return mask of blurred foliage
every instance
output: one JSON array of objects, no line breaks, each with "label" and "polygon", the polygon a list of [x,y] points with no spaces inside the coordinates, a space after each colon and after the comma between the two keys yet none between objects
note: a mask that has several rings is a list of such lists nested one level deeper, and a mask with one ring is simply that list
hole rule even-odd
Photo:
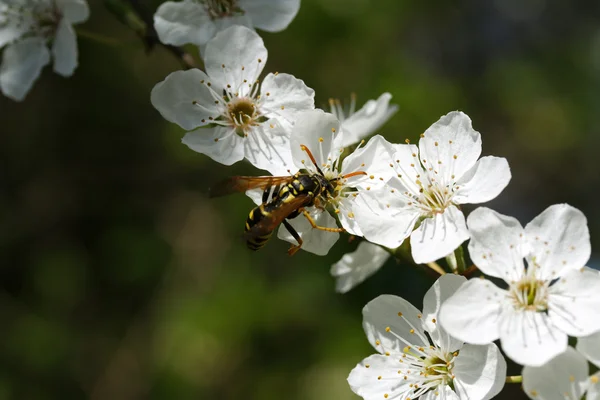
[{"label": "blurred foliage", "polygon": [[[422,296],[435,278],[422,268],[389,262],[382,271],[347,295],[335,295],[328,267],[357,244],[343,238],[326,258],[301,252],[291,258],[284,253],[288,245],[275,239],[258,253],[247,252],[240,235],[252,202],[242,195],[208,200],[207,187],[230,175],[258,173],[245,163],[223,167],[179,144],[184,131],[162,119],[149,102],[150,89],[181,64],[163,47],[146,53],[139,38],[104,9],[100,1],[92,1],[91,19],[80,27],[80,66],[73,77],[65,80],[46,69],[22,105],[1,97],[0,194],[0,399],[356,399],[344,381],[353,365],[372,352],[361,329],[361,308],[381,293],[397,293],[421,307]],[[566,201],[587,213],[596,258],[600,247],[599,170],[600,2],[563,2],[554,0],[430,2],[400,0],[305,0],[295,21],[282,34],[261,33],[270,52],[266,71],[284,71],[299,77],[316,90],[317,105],[325,106],[329,97],[349,98],[351,91],[359,94],[359,104],[388,90],[401,110],[381,131],[390,141],[417,140],[420,133],[446,112],[457,109],[467,112],[483,136],[484,153],[507,157],[514,175],[510,186],[489,206],[527,221],[551,204]],[[515,384],[503,397],[514,398],[520,389]],[[112,40],[92,40],[97,34]],[[510,374],[521,372],[513,365]]]}]

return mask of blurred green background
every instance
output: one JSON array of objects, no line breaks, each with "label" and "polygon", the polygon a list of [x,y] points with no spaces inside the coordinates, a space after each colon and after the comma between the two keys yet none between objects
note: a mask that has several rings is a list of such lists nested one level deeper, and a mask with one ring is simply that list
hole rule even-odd
[{"label": "blurred green background", "polygon": [[[435,278],[421,268],[389,262],[380,273],[346,295],[335,294],[329,266],[357,246],[343,237],[326,258],[302,252],[291,258],[286,255],[287,244],[274,239],[261,252],[248,252],[242,240],[243,225],[252,202],[243,195],[208,200],[207,188],[227,176],[258,173],[245,163],[224,167],[180,144],[184,132],[161,117],[148,101],[151,88],[181,65],[162,47],[146,54],[140,40],[94,0],[90,21],[76,28],[114,39],[118,44],[103,43],[79,36],[80,65],[72,79],[64,79],[46,70],[22,104],[0,97],[0,399],[356,399],[344,379],[357,362],[372,352],[361,328],[361,308],[380,293],[396,293],[421,307],[422,297]],[[380,131],[391,141],[413,140],[444,113],[458,109],[467,113],[483,137],[483,152],[508,158],[513,174],[512,183],[489,206],[527,222],[552,203],[567,202],[583,210],[589,220],[595,259],[600,248],[600,156],[600,3],[591,1],[514,0],[439,2],[396,0],[303,0],[298,16],[287,30],[273,35],[261,32],[270,54],[265,71],[290,72],[316,90],[316,105],[324,107],[331,96],[346,100],[356,91],[360,104],[388,90],[401,110]],[[519,386],[515,384],[504,398],[514,398]],[[509,374],[521,373],[512,365]]]}]

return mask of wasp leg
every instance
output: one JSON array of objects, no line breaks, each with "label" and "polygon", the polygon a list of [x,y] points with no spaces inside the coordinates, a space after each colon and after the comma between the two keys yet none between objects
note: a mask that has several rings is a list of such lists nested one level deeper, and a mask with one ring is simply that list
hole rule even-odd
[{"label": "wasp leg", "polygon": [[293,255],[301,248],[303,242],[299,234],[298,233],[288,221],[284,219],[282,223],[288,231],[294,238],[298,243],[298,245],[293,245],[293,243],[288,251],[288,255],[292,256]]},{"label": "wasp leg", "polygon": [[313,229],[317,229],[329,232],[345,232],[345,228],[333,228],[325,227],[317,225],[313,218],[310,215],[307,211],[303,210],[302,211],[303,215],[305,216],[311,225]]}]

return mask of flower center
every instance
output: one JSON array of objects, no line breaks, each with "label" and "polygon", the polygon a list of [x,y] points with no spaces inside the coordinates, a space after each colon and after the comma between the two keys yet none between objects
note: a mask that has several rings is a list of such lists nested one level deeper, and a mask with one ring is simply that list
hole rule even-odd
[{"label": "flower center", "polygon": [[[401,363],[405,365],[406,372],[402,379],[410,381],[412,387],[414,392],[410,397],[415,398],[431,390],[437,390],[438,386],[448,385],[452,386],[454,376],[452,372],[454,365],[454,360],[458,355],[458,351],[453,353],[448,353],[443,351],[438,347],[431,345],[428,347],[417,347],[408,346],[403,349],[403,356]],[[401,369],[398,374],[402,375],[404,374]]]},{"label": "flower center", "polygon": [[412,195],[413,199],[419,203],[415,204],[421,211],[422,215],[426,217],[431,217],[444,212],[446,208],[452,204],[452,198],[455,190],[450,190],[447,186],[443,187],[434,181],[424,186],[420,180],[417,180],[416,184],[420,186],[419,195]]},{"label": "flower center", "polygon": [[237,5],[237,0],[204,0],[204,4],[207,12],[211,19],[217,19],[222,18],[231,17],[235,15],[243,15],[244,11]]},{"label": "flower center", "polygon": [[227,110],[230,122],[235,128],[237,134],[242,137],[248,136],[247,135],[246,131],[250,126],[257,125],[258,113],[257,107],[252,99],[248,98],[236,98],[227,104]]},{"label": "flower center", "polygon": [[519,281],[511,283],[509,292],[515,308],[518,309],[542,312],[547,311],[548,307],[548,299],[549,285],[548,281],[539,280],[532,276],[526,276]]},{"label": "flower center", "polygon": [[7,25],[13,25],[20,30],[25,29],[24,34],[31,34],[35,36],[40,36],[48,40],[52,39],[55,35],[58,23],[62,17],[58,9],[54,3],[48,4],[44,2],[25,0],[23,2],[11,4],[0,4],[0,29]]}]

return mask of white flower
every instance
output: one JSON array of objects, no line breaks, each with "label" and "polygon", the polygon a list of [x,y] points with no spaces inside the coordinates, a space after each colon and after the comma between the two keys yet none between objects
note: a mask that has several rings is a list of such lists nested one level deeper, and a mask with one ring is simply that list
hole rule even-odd
[{"label": "white flower", "polygon": [[[582,268],[588,260],[591,250],[586,218],[579,210],[565,204],[550,206],[523,229],[517,220],[486,208],[479,208],[468,216],[468,225],[472,236],[469,245],[469,253],[474,263],[484,274],[505,280],[509,288],[501,289],[488,280],[474,279],[467,282],[443,305],[440,317],[441,324],[450,334],[468,343],[485,344],[500,338],[502,347],[508,357],[522,365],[539,366],[566,350],[568,336],[585,336],[600,330],[600,318],[596,317],[600,306],[600,274],[588,268]],[[525,257],[527,266],[522,262]]]},{"label": "white flower", "polygon": [[40,74],[43,67],[49,63],[51,55],[54,61],[53,70],[63,76],[68,77],[72,75],[78,63],[76,36],[71,24],[84,22],[89,17],[89,9],[85,0],[0,0],[0,48],[5,47],[2,64],[0,68],[0,88],[4,95],[14,100],[19,101],[23,100]]},{"label": "white flower", "polygon": [[362,196],[361,214],[356,216],[367,223],[360,226],[365,238],[372,242],[391,248],[397,248],[409,235],[414,260],[418,263],[430,262],[448,255],[469,238],[464,216],[459,205],[486,202],[496,197],[507,185],[511,177],[506,159],[488,156],[479,159],[481,151],[481,135],[473,129],[469,117],[461,112],[451,112],[432,125],[421,137],[418,146],[401,144],[391,145],[394,158],[377,160],[388,168],[388,173],[393,176],[388,183],[390,190],[372,197]]},{"label": "white flower", "polygon": [[330,273],[336,278],[336,291],[342,293],[346,293],[372,275],[383,266],[390,256],[388,251],[377,245],[362,240],[355,251],[344,255],[339,261],[332,265]]},{"label": "white flower", "polygon": [[588,336],[578,338],[576,349],[581,353],[591,362],[595,365],[600,367],[600,331]]},{"label": "white flower", "polygon": [[[291,152],[296,168],[304,170],[311,174],[323,174],[329,180],[334,182],[334,192],[321,207],[310,207],[306,209],[318,225],[327,228],[337,229],[336,221],[324,208],[329,207],[336,214],[343,228],[352,235],[362,236],[355,219],[355,200],[362,193],[382,187],[386,184],[381,172],[374,160],[383,157],[389,157],[383,144],[385,140],[379,135],[375,136],[363,147],[357,149],[340,163],[340,155],[343,151],[343,131],[340,131],[340,122],[332,115],[319,110],[312,110],[299,113],[291,137]],[[338,233],[315,229],[303,215],[289,221],[304,241],[302,249],[318,255],[325,255],[339,237]],[[283,225],[278,232],[278,237],[293,244],[298,243]],[[311,159],[312,154],[316,164]]]},{"label": "white flower", "polygon": [[439,278],[425,295],[422,314],[406,300],[392,295],[382,295],[368,303],[363,310],[363,326],[369,341],[379,353],[365,359],[353,369],[347,379],[353,391],[367,400],[398,399],[415,399],[421,396],[426,399],[454,399],[487,400],[499,393],[505,382],[506,362],[495,344],[479,345],[464,344],[448,335],[437,322],[440,305],[465,281],[464,277],[449,274]]},{"label": "white flower", "polygon": [[345,114],[342,106],[339,100],[330,99],[331,112],[341,123],[341,129],[344,133],[344,139],[341,145],[345,147],[358,143],[363,139],[371,135],[386,122],[397,112],[399,106],[388,104],[392,97],[390,93],[384,93],[376,100],[368,100],[362,108],[355,112],[356,102],[356,96],[352,93],[350,107],[347,115]]},{"label": "white flower", "polygon": [[600,372],[588,377],[589,369],[586,359],[572,347],[568,347],[564,352],[558,355],[542,366],[537,367],[527,366],[523,368],[523,388],[528,397],[535,400],[579,400],[584,398],[587,400],[596,400],[599,398],[600,380]]},{"label": "white flower", "polygon": [[196,151],[207,155],[219,163],[230,165],[246,157],[255,166],[281,176],[292,168],[289,137],[295,115],[299,110],[314,109],[314,91],[306,86],[304,82],[288,74],[268,74],[260,85],[258,78],[267,60],[267,51],[262,40],[255,32],[240,26],[234,26],[218,34],[207,45],[205,62],[206,74],[198,69],[174,72],[153,88],[151,95],[152,104],[159,110],[163,117],[187,130],[196,129],[187,133],[182,142]]},{"label": "white flower", "polygon": [[224,30],[231,26],[240,25],[253,29],[255,27],[270,32],[276,32],[284,30],[295,17],[300,7],[300,0],[186,0],[178,2],[167,1],[158,8],[154,16],[154,25],[161,43],[179,46],[190,43],[200,46],[204,45],[220,31]]}]

